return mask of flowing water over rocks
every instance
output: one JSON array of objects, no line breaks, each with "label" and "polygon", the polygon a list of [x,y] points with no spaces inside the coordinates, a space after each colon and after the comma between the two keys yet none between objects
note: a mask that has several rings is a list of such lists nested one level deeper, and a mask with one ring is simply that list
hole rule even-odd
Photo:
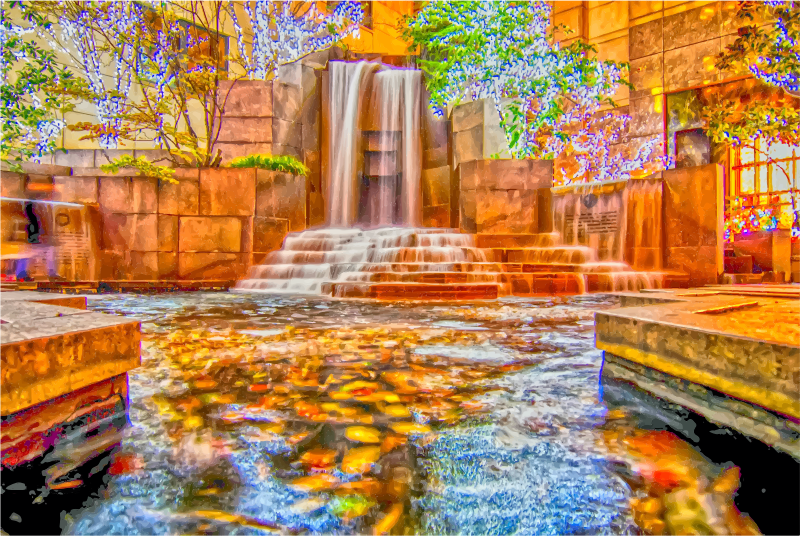
[{"label": "flowing water over rocks", "polygon": [[89,300],[93,310],[138,316],[143,322],[143,365],[130,374],[130,424],[106,469],[108,483],[95,489],[86,506],[68,513],[64,532],[81,534],[350,533],[524,534],[541,533],[657,533],[689,526],[700,532],[745,532],[756,529],[733,508],[731,497],[739,481],[669,432],[640,429],[623,407],[609,410],[599,385],[602,354],[593,347],[592,311],[615,306],[615,301],[597,296],[567,299],[511,300],[465,304],[381,304],[302,297],[196,293],[153,296],[110,296]]}]

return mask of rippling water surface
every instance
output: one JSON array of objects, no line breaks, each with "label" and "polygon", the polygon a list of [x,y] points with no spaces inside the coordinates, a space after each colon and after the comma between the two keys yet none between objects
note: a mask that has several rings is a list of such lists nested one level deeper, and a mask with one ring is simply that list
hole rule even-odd
[{"label": "rippling water surface", "polygon": [[65,532],[84,534],[343,533],[532,534],[755,531],[755,526],[732,507],[731,495],[738,484],[736,470],[716,466],[669,432],[643,429],[624,407],[607,407],[600,383],[602,355],[593,345],[593,312],[617,305],[611,298],[534,299],[465,304],[413,305],[217,293],[196,293],[149,296],[108,295],[89,300],[92,310],[138,317],[143,321],[143,366],[130,373],[130,422],[107,470],[106,481],[83,506],[65,516]]}]

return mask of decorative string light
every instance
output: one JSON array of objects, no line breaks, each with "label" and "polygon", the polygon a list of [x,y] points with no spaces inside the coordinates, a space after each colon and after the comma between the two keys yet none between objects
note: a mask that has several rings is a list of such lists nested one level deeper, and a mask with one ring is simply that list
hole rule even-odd
[{"label": "decorative string light", "polygon": [[630,116],[623,114],[606,113],[592,118],[576,133],[565,139],[554,137],[549,140],[548,149],[552,154],[565,155],[577,162],[578,170],[570,174],[563,166],[556,169],[554,181],[557,186],[586,182],[595,182],[629,180],[635,172],[654,172],[667,168],[671,163],[671,157],[653,157],[654,150],[662,141],[656,138],[647,139],[637,150],[635,156],[627,157],[620,151],[613,151],[614,145],[622,142],[622,133],[626,130],[630,120]]},{"label": "decorative string light", "polygon": [[[190,49],[208,41],[208,38],[194,38],[186,25],[170,16],[160,20],[162,27],[155,33],[148,26],[148,4],[155,5],[157,0],[138,2],[94,1],[85,3],[75,17],[60,17],[61,38],[77,54],[70,54],[74,64],[83,72],[91,92],[100,126],[97,130],[101,148],[116,148],[124,116],[128,108],[132,77],[150,81],[155,87],[157,100],[163,100],[167,89],[175,80],[177,74],[174,67],[177,41],[182,44],[181,50]],[[238,51],[250,78],[264,79],[277,74],[278,66],[298,59],[312,52],[327,48],[343,37],[357,33],[364,16],[360,2],[340,2],[330,15],[321,13],[313,2],[303,14],[297,15],[292,11],[292,2],[257,1],[243,3],[253,32],[253,42],[248,55],[242,29],[236,17],[233,2],[226,7],[235,28]],[[152,50],[135,50],[135,36],[140,32],[153,35]],[[156,106],[157,131],[162,131],[166,117],[165,111]],[[198,65],[186,71],[190,73],[215,72],[215,66]],[[103,45],[99,34],[114,43],[109,53]],[[164,141],[156,134],[155,142],[159,147]],[[66,3],[62,0],[58,6],[66,8]],[[53,46],[58,41],[53,34]]]},{"label": "decorative string light", "polygon": [[244,33],[238,21],[233,4],[228,11],[233,21],[236,34],[238,53],[244,64],[249,77],[253,79],[267,79],[270,75],[277,76],[277,67],[297,60],[311,53],[328,48],[340,39],[349,35],[357,35],[364,15],[360,2],[351,1],[338,3],[330,15],[320,12],[315,3],[311,3],[306,11],[298,15],[292,9],[292,2],[276,2],[265,0],[256,0],[244,3],[252,31],[252,42],[249,52],[244,40]]},{"label": "decorative string light", "polygon": [[[440,117],[446,107],[468,100],[491,99],[506,133],[506,141],[515,157],[553,156],[541,148],[539,140],[544,130],[556,137],[565,138],[564,130],[596,112],[615,92],[623,76],[618,64],[589,58],[579,49],[568,47],[564,48],[548,39],[550,24],[551,6],[545,1],[523,2],[451,2],[435,1],[426,4],[412,24],[412,30],[431,29],[427,36],[426,46],[432,55],[457,48],[460,53],[457,60],[444,59],[442,68],[428,75],[435,77],[437,89],[431,93],[431,110]],[[437,24],[447,19],[447,27],[439,31]],[[573,111],[563,111],[567,102]]]}]

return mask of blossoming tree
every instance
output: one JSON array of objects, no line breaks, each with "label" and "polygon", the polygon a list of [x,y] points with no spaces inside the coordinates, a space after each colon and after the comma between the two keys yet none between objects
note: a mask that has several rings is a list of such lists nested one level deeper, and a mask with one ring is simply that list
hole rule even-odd
[{"label": "blossoming tree", "polygon": [[49,26],[49,21],[34,10],[32,4],[19,1],[10,1],[0,4],[2,19],[0,30],[0,69],[3,79],[0,95],[2,106],[2,138],[0,142],[0,159],[18,170],[20,162],[27,160],[40,161],[44,155],[53,151],[55,147],[55,140],[64,127],[60,114],[71,109],[73,104],[69,96],[59,91],[60,87],[71,88],[76,82],[73,74],[57,62],[54,52],[45,48],[40,36]]},{"label": "blossoming tree", "polygon": [[[359,2],[342,2],[330,13],[320,12],[314,2],[270,2],[266,0],[238,3],[220,0],[177,2],[149,0],[145,2],[92,1],[88,2],[65,1],[41,3],[38,8],[57,23],[49,27],[49,35],[56,49],[67,55],[85,83],[77,96],[93,104],[97,120],[69,125],[71,129],[84,132],[83,138],[97,140],[102,148],[116,148],[121,142],[148,140],[165,150],[173,165],[218,166],[222,155],[215,149],[228,97],[237,79],[274,79],[280,66],[331,46],[338,40],[357,31],[363,15]],[[169,178],[170,172],[141,159],[127,156],[113,161],[114,166],[134,166],[161,178]],[[234,27],[236,47],[225,47],[225,27],[230,24]]]},{"label": "blossoming tree", "polygon": [[650,163],[656,141],[647,142],[631,158],[610,149],[609,144],[620,140],[620,132],[628,118],[605,114],[595,117],[605,105],[614,105],[612,97],[621,85],[626,85],[627,64],[599,60],[592,56],[596,49],[577,38],[564,46],[555,42],[553,31],[566,29],[551,26],[551,6],[545,1],[517,2],[467,1],[463,2],[429,1],[416,16],[408,18],[405,34],[414,47],[422,46],[423,56],[419,63],[424,72],[434,112],[441,115],[443,109],[470,99],[490,99],[495,105],[510,151],[514,157],[554,158],[563,155],[573,157],[578,163],[578,172],[557,169],[557,182],[568,183],[587,180],[589,169],[593,172],[592,180],[626,179]]}]

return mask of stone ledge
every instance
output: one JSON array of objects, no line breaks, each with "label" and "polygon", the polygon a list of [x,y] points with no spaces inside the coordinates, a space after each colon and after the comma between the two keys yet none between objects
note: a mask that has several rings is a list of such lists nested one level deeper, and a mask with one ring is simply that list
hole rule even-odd
[{"label": "stone ledge", "polygon": [[728,296],[704,290],[674,293],[674,297],[685,301],[630,307],[596,313],[596,347],[625,359],[707,387],[779,413],[800,419],[800,398],[797,393],[800,367],[799,331],[800,304],[795,300]]},{"label": "stone ledge", "polygon": [[603,375],[631,383],[653,395],[690,410],[717,424],[731,428],[790,454],[796,458],[800,458],[800,434],[795,423],[760,407],[729,396],[704,386],[662,373],[655,369],[641,365],[604,351]]},{"label": "stone ledge", "polygon": [[[140,322],[73,308],[37,303],[23,296],[14,300],[11,295],[13,305],[2,310],[3,327],[0,336],[0,367],[2,371],[0,378],[0,415],[5,416],[104,380],[123,374],[140,365]],[[60,299],[48,297],[44,299]]]}]

